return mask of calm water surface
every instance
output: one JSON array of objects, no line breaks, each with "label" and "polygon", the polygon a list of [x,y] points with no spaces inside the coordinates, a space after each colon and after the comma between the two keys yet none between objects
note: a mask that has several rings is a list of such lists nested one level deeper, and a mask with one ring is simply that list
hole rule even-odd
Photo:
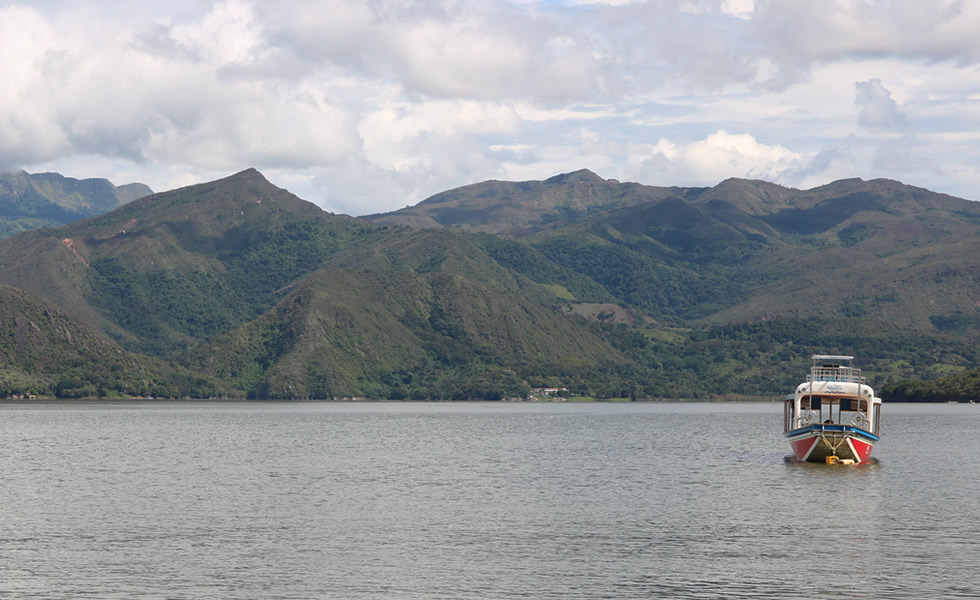
[{"label": "calm water surface", "polygon": [[0,598],[496,599],[519,598],[971,598],[980,596],[980,435],[980,405],[885,405],[876,463],[852,468],[794,464],[782,436],[782,404],[287,404],[126,404],[0,405]]}]

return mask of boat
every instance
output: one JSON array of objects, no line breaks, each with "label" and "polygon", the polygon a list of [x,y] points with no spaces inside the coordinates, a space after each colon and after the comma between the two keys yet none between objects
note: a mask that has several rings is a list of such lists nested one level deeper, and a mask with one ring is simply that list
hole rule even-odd
[{"label": "boat", "polygon": [[875,396],[874,390],[866,384],[860,369],[852,367],[853,356],[825,355],[813,355],[810,373],[804,382],[798,385],[793,393],[785,397],[784,434],[792,447],[796,460],[832,464],[858,464],[868,462],[873,446],[879,439],[881,399]]}]

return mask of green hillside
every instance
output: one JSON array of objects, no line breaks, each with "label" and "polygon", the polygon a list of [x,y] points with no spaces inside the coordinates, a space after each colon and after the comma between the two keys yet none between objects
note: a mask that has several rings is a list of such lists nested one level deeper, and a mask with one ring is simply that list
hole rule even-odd
[{"label": "green hillside", "polygon": [[138,183],[116,186],[104,179],[77,179],[65,177],[56,173],[42,173],[32,174],[22,171],[13,173],[0,173],[0,239],[23,231],[44,227],[54,227],[84,218],[104,213],[126,203],[152,193],[149,187]]},{"label": "green hillside", "polygon": [[[566,227],[519,238],[559,263],[591,277],[619,299],[670,322],[700,325],[719,325],[768,319],[842,316],[886,320],[927,333],[949,332],[975,339],[980,335],[980,318],[975,291],[980,288],[980,205],[887,181],[842,182],[804,193],[766,184],[730,180],[690,200],[672,197],[651,203],[607,211]],[[781,208],[780,202],[799,202],[791,208]],[[774,191],[785,196],[774,202]]]},{"label": "green hillside", "polygon": [[[98,337],[87,360],[84,346],[71,364],[95,364],[108,348],[134,362],[110,369],[116,379],[57,361],[49,364],[25,359],[23,333],[0,339],[5,377],[62,395],[105,394],[220,396],[260,398],[347,398],[494,399],[524,396],[531,387],[569,386],[572,393],[599,397],[660,398],[779,395],[797,383],[814,353],[854,354],[876,387],[913,378],[932,379],[980,365],[980,274],[975,258],[980,250],[980,205],[890,181],[845,180],[803,192],[763,182],[731,179],[713,188],[657,188],[613,181],[584,170],[538,182],[488,182],[450,191],[402,211],[360,219],[330,214],[270,183],[251,168],[221,180],[144,197],[96,217],[0,240],[0,284],[17,287]],[[13,302],[8,322],[41,324],[31,303]],[[32,337],[35,352],[68,353],[56,336]],[[158,371],[155,387],[145,384],[147,367]]]},{"label": "green hillside", "polygon": [[760,181],[729,179],[712,188],[665,188],[606,180],[588,171],[580,171],[540,181],[522,182],[486,182],[440,193],[412,207],[363,218],[369,221],[431,228],[446,226],[497,233],[528,245],[551,262],[592,282],[581,302],[600,298],[641,308],[664,323],[714,325],[762,319],[841,315],[899,321],[920,331],[980,336],[980,317],[975,290],[980,286],[980,265],[975,259],[980,249],[980,204],[887,180],[844,180],[804,191]]},{"label": "green hillside", "polygon": [[893,402],[941,402],[974,403],[980,400],[980,367],[968,370],[929,381],[909,380],[887,386],[882,392],[883,396]]},{"label": "green hillside", "polygon": [[456,274],[336,270],[324,269],[303,280],[274,310],[188,355],[185,364],[230,382],[253,396],[317,398],[356,397],[443,399],[494,399],[527,395],[530,382],[560,376],[587,365],[625,361],[613,347],[579,321],[565,318],[558,310]]},{"label": "green hillside", "polygon": [[[108,214],[54,230],[31,232],[0,244],[0,277],[6,282],[48,297],[109,334],[129,350],[180,362],[233,383],[240,395],[316,397],[411,394],[422,397],[498,397],[526,389],[530,380],[617,355],[614,349],[577,320],[568,320],[554,291],[497,262],[469,236],[457,233],[376,226],[326,212],[275,187],[253,169],[219,181],[147,197]],[[372,353],[365,335],[372,330],[385,342]],[[378,300],[361,306],[365,297]]]},{"label": "green hillside", "polygon": [[231,387],[215,379],[170,366],[162,361],[124,351],[109,339],[55,306],[18,289],[0,285],[0,397],[10,396],[109,397],[201,397],[226,396],[234,393]]},{"label": "green hillside", "polygon": [[0,241],[0,280],[47,298],[112,336],[128,349],[163,356],[247,322],[273,306],[282,297],[282,289],[318,267],[327,255],[378,228],[324,212],[317,207],[269,184],[257,171],[249,170],[219,181],[148,196],[106,214],[56,229],[28,232],[15,239]]}]

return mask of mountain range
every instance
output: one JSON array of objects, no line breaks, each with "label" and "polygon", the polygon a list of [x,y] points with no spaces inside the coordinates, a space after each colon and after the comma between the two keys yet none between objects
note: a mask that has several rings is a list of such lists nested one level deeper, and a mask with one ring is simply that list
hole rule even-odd
[{"label": "mountain range", "polygon": [[8,315],[0,321],[0,393],[171,397],[495,399],[526,396],[532,387],[569,387],[572,393],[598,397],[671,398],[783,394],[805,372],[811,353],[852,353],[882,384],[960,372],[980,365],[980,204],[887,180],[843,180],[805,191],[760,181],[731,179],[711,188],[655,187],[604,179],[586,170],[530,182],[484,182],[441,193],[397,212],[355,218],[329,213],[273,185],[252,168],[221,180],[142,197],[107,212],[58,227],[23,232],[0,243],[0,286]]},{"label": "mountain range", "polygon": [[23,231],[43,227],[55,227],[84,218],[104,213],[121,205],[152,193],[151,189],[143,183],[132,183],[116,187],[107,179],[95,178],[78,180],[55,173],[32,173],[20,172],[0,173],[0,239]]},{"label": "mountain range", "polygon": [[[941,329],[978,334],[977,305],[980,264],[976,259],[980,204],[887,180],[842,180],[804,192],[761,181],[730,179],[713,188],[662,188],[605,180],[586,170],[536,182],[486,182],[439,194],[412,207],[366,218],[372,222],[427,227],[455,226],[467,231],[486,231],[520,241],[600,283],[617,298],[670,322],[712,325],[784,317],[841,315],[876,318],[926,331]],[[644,283],[658,281],[656,293]]]}]

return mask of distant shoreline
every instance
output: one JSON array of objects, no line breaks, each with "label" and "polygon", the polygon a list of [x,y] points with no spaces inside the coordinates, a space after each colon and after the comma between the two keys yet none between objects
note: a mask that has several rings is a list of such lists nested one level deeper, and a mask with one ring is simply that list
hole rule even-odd
[{"label": "distant shoreline", "polygon": [[40,404],[86,404],[99,403],[103,404],[124,403],[277,403],[407,403],[429,404],[450,403],[462,404],[471,403],[541,404],[579,403],[622,404],[635,403],[639,404],[660,403],[718,403],[741,402],[776,402],[776,397],[762,397],[746,396],[732,397],[727,396],[714,398],[684,399],[680,398],[658,399],[599,398],[587,397],[515,399],[491,400],[422,400],[347,398],[327,399],[256,399],[234,398],[115,398],[99,397],[77,398],[40,397],[32,398],[0,398],[0,405],[11,404],[33,405]]},{"label": "distant shoreline", "polygon": [[[311,403],[358,404],[385,403],[398,404],[457,404],[480,403],[521,404],[610,404],[697,403],[714,404],[737,403],[781,403],[781,398],[774,396],[720,396],[711,398],[686,399],[680,398],[658,399],[601,398],[585,397],[527,399],[479,400],[425,400],[349,398],[329,399],[256,399],[234,398],[108,398],[104,397],[74,398],[41,397],[31,398],[0,398],[0,405],[88,404],[195,403],[200,404],[207,403],[220,404],[224,403],[285,404]],[[922,402],[900,401],[891,401],[886,404],[974,404],[974,402],[926,401]]]}]

